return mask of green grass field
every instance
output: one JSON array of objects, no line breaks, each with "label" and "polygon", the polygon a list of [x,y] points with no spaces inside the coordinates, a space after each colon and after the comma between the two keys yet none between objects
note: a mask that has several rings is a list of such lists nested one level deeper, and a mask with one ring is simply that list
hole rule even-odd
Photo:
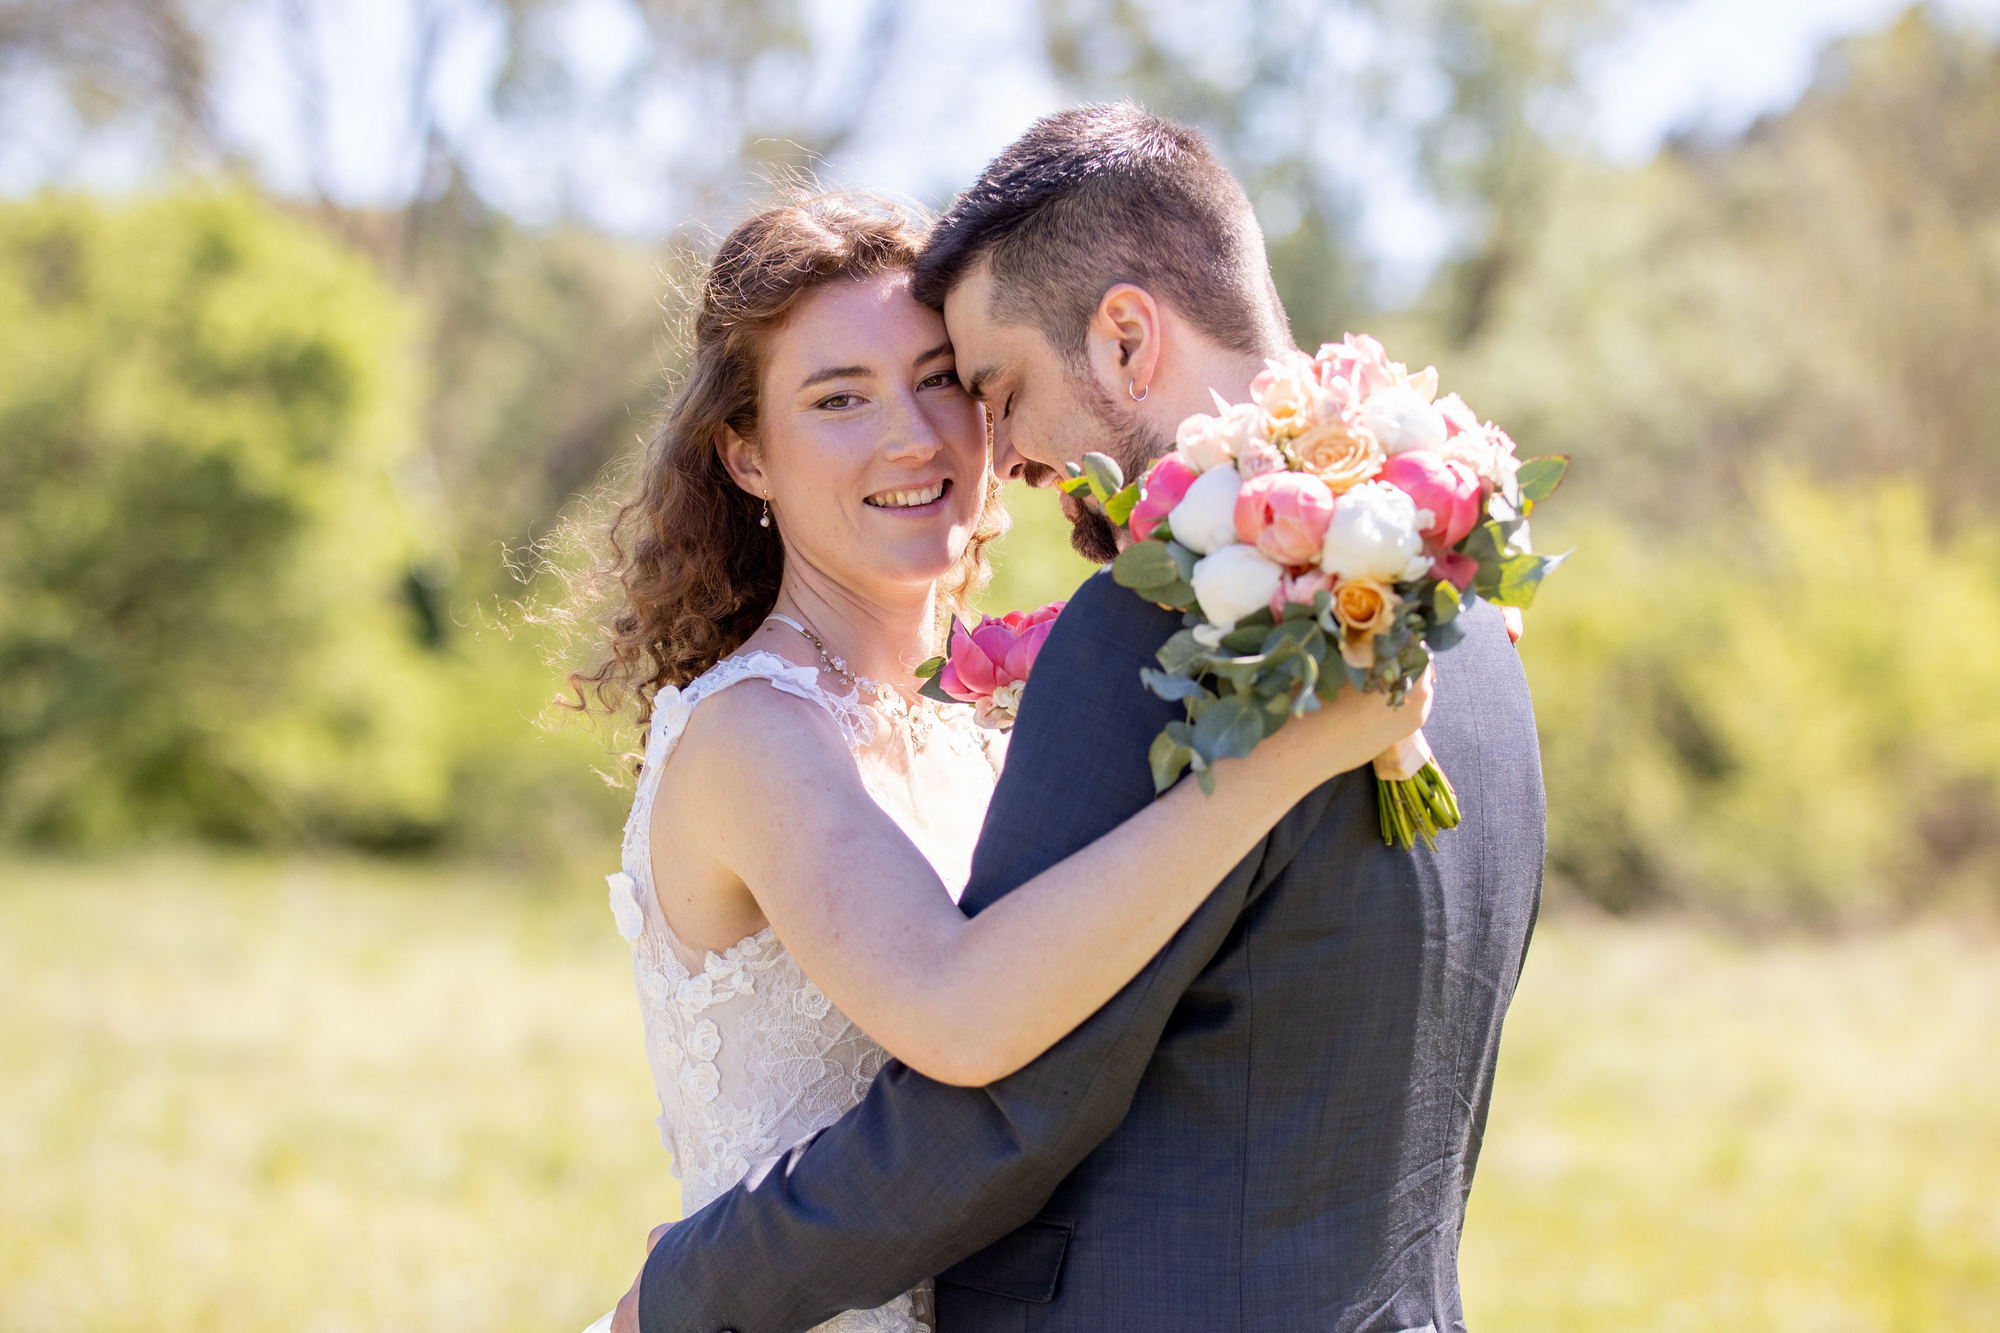
[{"label": "green grass field", "polygon": [[[0,1328],[14,1332],[482,1329],[562,1333],[596,1317],[636,1271],[646,1225],[675,1215],[675,1192],[658,1142],[624,953],[594,879],[549,887],[355,862],[238,862],[184,859],[85,867],[0,863]],[[2000,1082],[1987,1056],[2000,1021],[2000,943],[1935,926],[1864,940],[1747,947],[1681,926],[1546,922],[1515,1009],[1464,1249],[1471,1324],[1476,1330],[1891,1330],[1975,1326],[2000,1316]]]}]

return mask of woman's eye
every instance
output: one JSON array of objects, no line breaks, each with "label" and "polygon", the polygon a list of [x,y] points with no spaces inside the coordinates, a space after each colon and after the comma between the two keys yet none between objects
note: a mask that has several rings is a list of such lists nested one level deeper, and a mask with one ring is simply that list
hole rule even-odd
[{"label": "woman's eye", "polygon": [[816,406],[821,409],[838,411],[845,410],[859,401],[859,396],[851,393],[838,393],[821,400]]},{"label": "woman's eye", "polygon": [[955,370],[939,371],[926,377],[918,387],[924,389],[956,386],[959,382],[959,378]]}]

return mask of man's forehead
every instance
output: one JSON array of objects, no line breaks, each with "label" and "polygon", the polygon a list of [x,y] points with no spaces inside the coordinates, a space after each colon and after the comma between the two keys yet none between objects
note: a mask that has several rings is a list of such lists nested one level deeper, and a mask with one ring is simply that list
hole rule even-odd
[{"label": "man's forehead", "polygon": [[947,293],[943,310],[948,334],[952,338],[960,372],[968,392],[976,398],[991,390],[993,382],[1007,372],[1022,350],[1014,345],[1021,330],[1009,327],[993,317],[991,301],[992,277],[989,266],[983,260]]}]

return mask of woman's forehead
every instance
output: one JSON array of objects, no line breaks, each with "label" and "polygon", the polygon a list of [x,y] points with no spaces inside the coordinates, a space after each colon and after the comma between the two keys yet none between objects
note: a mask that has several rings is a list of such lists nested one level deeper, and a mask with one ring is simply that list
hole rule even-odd
[{"label": "woman's forehead", "polygon": [[907,270],[838,282],[820,287],[803,298],[777,335],[773,366],[822,361],[835,354],[842,363],[867,363],[871,352],[900,360],[906,343],[925,351],[943,339],[943,317],[913,299]]}]

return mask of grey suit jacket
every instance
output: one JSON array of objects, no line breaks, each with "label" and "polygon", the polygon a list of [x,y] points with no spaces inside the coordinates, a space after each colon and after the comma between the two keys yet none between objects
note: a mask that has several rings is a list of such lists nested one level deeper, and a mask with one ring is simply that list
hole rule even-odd
[{"label": "grey suit jacket", "polygon": [[[1029,1067],[985,1089],[943,1086],[892,1062],[860,1105],[750,1188],[740,1186],[669,1230],[648,1260],[641,1283],[642,1329],[796,1333],[847,1309],[874,1307],[935,1274],[940,1333],[1462,1329],[1456,1250],[1484,1124],[1500,1031],[1537,910],[1545,842],[1537,739],[1523,673],[1496,611],[1478,608],[1463,642],[1441,658],[1428,736],[1460,795],[1464,821],[1431,851],[1384,848],[1370,772],[1343,774],[1303,800],[1225,880],[1159,956],[1111,1002]],[[1137,675],[1180,620],[1098,575],[1080,589],[1039,656],[963,899],[972,914],[1110,829],[1154,799],[1145,752],[1155,732],[1180,709],[1147,693]]]}]

